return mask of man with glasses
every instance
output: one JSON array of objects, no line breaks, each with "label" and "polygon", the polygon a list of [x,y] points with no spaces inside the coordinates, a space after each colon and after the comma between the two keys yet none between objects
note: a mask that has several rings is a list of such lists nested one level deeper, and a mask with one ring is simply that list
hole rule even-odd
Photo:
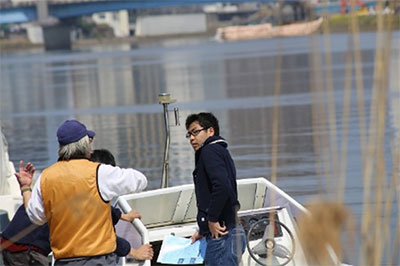
[{"label": "man with glasses", "polygon": [[193,242],[205,236],[208,243],[205,258],[205,265],[238,265],[245,248],[245,236],[242,226],[237,224],[237,212],[240,206],[237,195],[236,172],[235,165],[227,148],[228,144],[223,138],[219,136],[219,127],[217,118],[211,113],[200,113],[188,115],[185,123],[187,131],[186,137],[195,151],[195,169],[193,174],[198,211],[197,216],[197,221],[199,229],[191,238]]}]

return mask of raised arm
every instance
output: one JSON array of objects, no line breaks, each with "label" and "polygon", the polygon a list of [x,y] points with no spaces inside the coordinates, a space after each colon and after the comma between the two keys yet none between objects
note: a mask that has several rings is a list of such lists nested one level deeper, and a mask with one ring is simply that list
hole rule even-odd
[{"label": "raised arm", "polygon": [[22,195],[25,208],[29,207],[28,206],[28,203],[32,195],[32,191],[31,187],[32,183],[33,175],[36,169],[35,169],[34,165],[30,162],[28,162],[24,167],[24,162],[21,160],[19,164],[19,172],[15,174],[17,178],[17,180],[20,186],[21,194]]}]

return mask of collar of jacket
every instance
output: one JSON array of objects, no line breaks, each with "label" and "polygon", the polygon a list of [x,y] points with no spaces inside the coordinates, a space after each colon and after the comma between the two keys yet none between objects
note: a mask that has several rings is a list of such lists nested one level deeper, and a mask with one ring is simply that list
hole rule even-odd
[{"label": "collar of jacket", "polygon": [[229,146],[228,145],[228,142],[223,138],[220,136],[212,136],[205,140],[201,148],[199,149],[201,149],[205,146],[211,144],[209,145],[213,144],[217,144],[217,143],[225,147]]},{"label": "collar of jacket", "polygon": [[212,136],[205,140],[202,146],[195,152],[195,153],[196,162],[201,153],[201,151],[206,145],[219,144],[226,148],[228,146],[228,142],[223,138],[220,136]]}]

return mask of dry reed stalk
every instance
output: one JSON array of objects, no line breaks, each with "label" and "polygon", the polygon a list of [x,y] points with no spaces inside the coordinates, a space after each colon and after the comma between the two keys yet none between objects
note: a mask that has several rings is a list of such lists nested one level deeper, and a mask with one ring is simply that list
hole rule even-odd
[{"label": "dry reed stalk", "polygon": [[366,159],[365,149],[367,141],[366,133],[366,125],[364,101],[364,89],[362,68],[362,64],[360,48],[359,31],[359,25],[358,18],[355,14],[354,6],[356,0],[352,0],[351,4],[350,23],[350,30],[352,38],[354,58],[355,73],[357,93],[358,121],[359,120],[360,143],[360,147],[363,165],[365,164],[365,157]]},{"label": "dry reed stalk", "polygon": [[[323,32],[325,51],[325,59],[326,67],[325,71],[326,77],[326,82],[325,82],[327,97],[327,107],[328,111],[327,114],[329,130],[329,143],[328,143],[330,150],[329,161],[333,163],[332,173],[334,177],[338,177],[340,172],[339,164],[338,160],[337,133],[337,125],[336,116],[335,99],[333,82],[332,73],[332,61],[331,54],[330,35],[330,31],[329,24],[328,20],[324,20],[323,27]],[[332,178],[332,182],[337,179],[336,178]],[[332,184],[334,188],[336,184]]]},{"label": "dry reed stalk", "polygon": [[[390,244],[391,246],[390,228],[390,221],[392,208],[393,204],[392,205],[393,198],[395,201],[395,190],[397,189],[399,176],[398,176],[400,169],[399,165],[400,163],[400,138],[398,142],[392,146],[392,155],[393,161],[392,178],[391,183],[389,187],[389,191],[385,194],[387,195],[385,205],[385,219],[383,223],[383,227],[384,231],[383,236],[383,243],[384,247],[387,247],[387,253],[386,258],[391,258],[391,251]],[[395,248],[393,253],[397,253]]]},{"label": "dry reed stalk", "polygon": [[[397,213],[397,224],[394,236],[395,235],[393,248],[394,252],[392,260],[392,265],[399,265],[399,257],[398,250],[400,250],[400,192],[399,194],[400,188],[398,183],[397,191],[398,189],[398,193],[396,193],[397,197],[397,208],[398,206]],[[400,155],[400,139],[399,141],[399,145],[397,148],[398,150],[397,151]],[[399,163],[400,165],[399,161],[397,165],[398,169],[396,170],[400,171],[399,167],[400,169]],[[399,177],[400,176],[397,176],[397,180]]]},{"label": "dry reed stalk", "polygon": [[[379,236],[379,231],[376,227],[376,237],[379,237],[377,253],[375,264],[380,264],[382,261],[383,251],[385,247],[390,251],[390,238],[388,237],[389,233],[390,214],[392,207],[392,200],[398,177],[398,166],[400,159],[398,152],[392,155],[392,159],[394,159],[392,173],[393,171],[392,184],[389,189],[390,192],[384,191],[384,195],[389,195],[385,197],[384,220],[382,223],[381,212],[379,217],[384,231],[383,237]],[[386,118],[385,113],[387,102],[388,75],[384,75],[390,72],[390,65],[392,36],[393,20],[393,13],[383,17],[383,11],[381,14],[384,34],[383,59],[383,66],[381,70],[382,74],[381,85],[382,96],[381,103],[382,120]],[[386,180],[383,177],[386,176],[384,155],[380,157],[383,171],[377,173],[382,175],[382,190],[386,188],[384,185]],[[384,131],[380,134],[384,134],[385,125],[385,120],[383,120],[380,130]],[[382,137],[381,154],[385,153],[383,149],[384,144],[384,135]],[[394,1],[391,1],[389,6],[394,11]],[[385,18],[387,19],[385,24]]]},{"label": "dry reed stalk", "polygon": [[[399,216],[398,217],[398,221],[395,232],[395,237],[394,241],[393,250],[395,251],[393,255],[392,261],[392,265],[399,265],[399,257],[398,250],[400,250],[400,212],[398,212]],[[389,259],[391,258],[389,257],[388,257]]]},{"label": "dry reed stalk", "polygon": [[[322,66],[319,55],[315,54],[312,58],[312,63],[315,64],[314,70],[316,74],[315,73],[314,79],[316,84],[310,88],[315,89],[313,93],[312,100],[314,101],[312,109],[313,113],[313,131],[315,132],[313,135],[314,143],[318,143],[317,150],[322,150],[322,160],[318,163],[323,166],[319,168],[317,163],[316,170],[321,168],[324,170],[319,172],[325,176],[326,183],[326,187],[329,194],[333,194],[335,185],[333,182],[334,179],[332,175],[335,167],[335,162],[332,169],[331,161],[331,144],[330,138],[323,133],[320,133],[322,129],[327,130],[326,129],[330,128],[331,123],[327,118],[329,115],[329,109],[328,112],[328,116],[325,109],[324,88],[323,90],[324,84],[323,79]],[[327,30],[329,34],[329,28],[327,28],[328,22],[327,20],[324,20],[324,37]],[[324,7],[323,12],[323,16],[327,15],[326,7],[327,1],[325,0],[323,1]],[[328,47],[327,51],[330,51],[330,48]],[[318,43],[314,46],[318,47]],[[331,72],[327,70],[328,74]],[[318,151],[316,154],[320,153]],[[315,43],[315,37],[314,40]]]},{"label": "dry reed stalk", "polygon": [[1,244],[0,249],[0,253],[3,249],[7,249],[7,248],[27,235],[31,233],[39,227],[39,226],[35,224],[32,224],[30,225],[19,232],[10,239]]},{"label": "dry reed stalk", "polygon": [[[376,48],[374,71],[374,80],[370,112],[370,121],[368,137],[368,148],[366,158],[363,165],[364,171],[363,179],[364,181],[363,206],[361,236],[361,241],[362,245],[360,255],[360,263],[363,264],[373,265],[375,258],[375,252],[374,254],[375,246],[374,238],[369,237],[372,224],[372,214],[371,216],[372,209],[370,201],[371,185],[375,165],[376,155],[378,152],[378,133],[376,130],[379,126],[379,119],[378,114],[379,108],[379,100],[382,94],[379,92],[382,66],[382,43],[381,32],[383,28],[382,20],[382,16],[378,14],[377,50]],[[378,2],[378,12],[382,9],[382,4]],[[376,217],[375,221],[377,221],[378,217]],[[378,194],[375,195],[379,197]]]},{"label": "dry reed stalk", "polygon": [[281,82],[282,55],[282,51],[281,38],[278,44],[279,54],[277,58],[276,66],[274,90],[273,111],[272,134],[272,149],[271,172],[271,182],[276,185],[277,177],[278,144],[279,128],[279,101]]},{"label": "dry reed stalk", "polygon": [[338,203],[343,203],[344,199],[344,194],[346,182],[347,158],[348,134],[348,124],[350,111],[351,97],[351,89],[352,81],[351,77],[352,71],[352,59],[350,47],[346,53],[346,62],[345,81],[345,85],[343,99],[343,106],[342,125],[342,129],[341,150],[340,172],[338,184],[337,199]]},{"label": "dry reed stalk", "polygon": [[[281,38],[278,46],[279,51],[278,53],[275,77],[274,91],[273,112],[272,135],[272,147],[271,170],[271,182],[276,185],[277,182],[277,177],[278,155],[278,147],[279,125],[279,100],[281,84],[282,55],[282,51]],[[275,192],[271,190],[270,196],[270,200],[271,206],[275,206]],[[272,261],[272,254],[268,254],[266,261],[267,265],[271,265]],[[274,226],[270,226],[269,233],[270,236],[273,236],[273,230]],[[269,217],[271,221],[275,219],[272,212]]]},{"label": "dry reed stalk", "polygon": [[310,67],[312,71],[310,71],[310,88],[312,101],[311,108],[312,123],[313,137],[313,144],[315,156],[315,168],[319,183],[319,195],[322,196],[323,191],[322,176],[328,177],[328,173],[324,170],[328,169],[324,165],[324,160],[319,159],[324,157],[325,153],[321,152],[325,146],[322,144],[327,141],[324,139],[324,135],[320,136],[319,137],[318,128],[319,121],[324,121],[320,116],[325,117],[324,110],[320,95],[322,86],[321,69],[321,64],[319,60],[320,56],[320,52],[318,43],[314,34],[311,38],[311,48],[309,56],[310,63]]},{"label": "dry reed stalk", "polygon": [[353,42],[353,46],[354,60],[356,80],[357,96],[358,118],[359,122],[360,142],[361,157],[363,166],[362,169],[364,187],[363,196],[363,211],[362,218],[361,241],[361,250],[359,260],[360,264],[364,264],[364,259],[363,254],[366,254],[369,223],[370,218],[369,213],[370,203],[369,205],[370,179],[369,171],[366,171],[366,167],[373,167],[367,164],[367,158],[369,153],[371,153],[372,145],[367,148],[366,123],[366,113],[364,105],[364,89],[362,67],[362,62],[360,49],[359,30],[359,25],[358,18],[355,13],[356,0],[351,0],[350,26],[350,30]]},{"label": "dry reed stalk", "polygon": [[380,265],[382,262],[383,240],[381,236],[382,225],[383,195],[383,190],[386,179],[384,178],[386,174],[385,164],[384,145],[386,122],[387,96],[388,77],[387,72],[388,74],[389,57],[391,49],[391,33],[390,28],[385,28],[383,13],[383,1],[378,2],[378,34],[381,35],[381,45],[377,47],[377,54],[376,58],[378,66],[377,72],[375,77],[377,82],[373,84],[378,90],[378,128],[377,151],[377,174],[376,172],[377,179],[376,202],[375,225],[375,238],[374,240],[376,244],[375,248],[373,265]]}]

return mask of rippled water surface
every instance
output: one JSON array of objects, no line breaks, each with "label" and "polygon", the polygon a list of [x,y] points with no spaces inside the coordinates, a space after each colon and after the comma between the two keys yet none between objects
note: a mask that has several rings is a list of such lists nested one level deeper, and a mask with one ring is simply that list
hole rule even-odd
[{"label": "rippled water surface", "polygon": [[[150,178],[149,188],[159,188],[164,142],[164,133],[162,107],[157,102],[157,95],[161,92],[168,92],[178,101],[170,107],[179,107],[181,126],[172,127],[170,163],[170,185],[189,183],[194,165],[193,151],[185,138],[184,120],[190,112],[211,111],[220,119],[221,135],[228,140],[231,153],[235,161],[239,178],[263,176],[270,179],[273,147],[272,137],[274,104],[278,104],[277,173],[278,185],[296,199],[303,203],[310,197],[327,192],[335,192],[337,176],[331,175],[329,181],[319,175],[318,167],[328,162],[316,145],[315,137],[328,136],[332,143],[332,129],[312,119],[319,115],[314,107],[319,104],[327,107],[329,101],[334,102],[337,131],[336,147],[340,148],[343,137],[343,101],[345,84],[346,56],[350,40],[346,34],[332,34],[329,48],[321,36],[222,43],[218,43],[209,38],[195,39],[166,40],[161,42],[107,47],[80,48],[71,52],[47,53],[37,51],[2,54],[0,64],[1,120],[8,143],[11,160],[16,164],[20,159],[33,162],[40,170],[57,161],[56,129],[64,119],[75,118],[85,123],[87,127],[96,131],[95,148],[106,148],[114,152],[119,166],[138,168]],[[363,190],[359,122],[355,83],[353,78],[347,137],[347,154],[345,202],[360,216]],[[387,177],[391,176],[391,147],[400,136],[400,86],[396,77],[400,72],[398,60],[399,51],[398,47],[399,31],[393,34],[391,73],[387,75],[389,84],[386,127],[385,154],[387,161]],[[365,120],[369,121],[375,61],[376,33],[362,33],[360,37],[364,91]],[[334,86],[334,94],[331,98],[327,92],[330,83]],[[320,99],[313,88],[323,88],[323,95]],[[279,83],[279,98],[274,98],[274,91]],[[331,64],[326,56],[326,51],[330,52]]]}]

